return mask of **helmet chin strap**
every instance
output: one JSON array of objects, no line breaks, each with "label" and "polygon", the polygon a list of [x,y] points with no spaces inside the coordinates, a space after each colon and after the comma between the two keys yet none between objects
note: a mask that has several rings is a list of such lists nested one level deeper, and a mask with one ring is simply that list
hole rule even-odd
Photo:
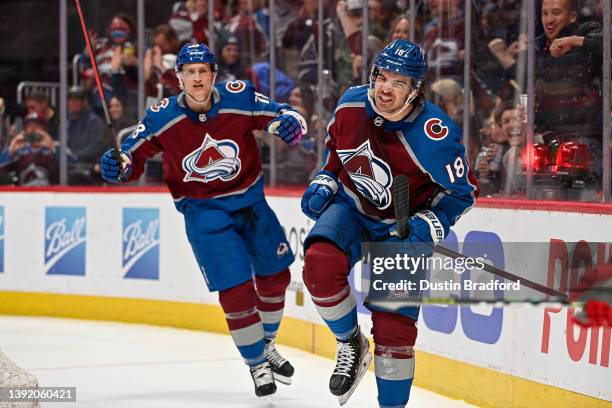
[{"label": "helmet chin strap", "polygon": [[182,75],[180,72],[177,76],[179,82],[179,86],[181,90],[185,93],[186,97],[192,102],[197,105],[206,105],[209,101],[211,97],[213,89],[213,86],[216,79],[216,73],[215,71],[211,85],[211,90],[207,97],[203,100],[201,101],[196,99],[187,92],[184,85]]},{"label": "helmet chin strap", "polygon": [[420,87],[415,89],[407,96],[403,106],[398,109],[394,112],[382,112],[376,105],[374,92],[374,88],[370,88],[367,93],[368,99],[374,111],[385,119],[391,121],[398,121],[404,118],[409,113],[412,106],[412,103],[418,95]]}]

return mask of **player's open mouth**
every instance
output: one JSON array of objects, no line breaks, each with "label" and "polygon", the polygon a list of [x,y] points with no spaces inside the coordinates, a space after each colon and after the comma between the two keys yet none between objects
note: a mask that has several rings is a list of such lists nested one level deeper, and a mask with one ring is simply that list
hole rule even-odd
[{"label": "player's open mouth", "polygon": [[392,102],[392,99],[393,98],[380,95],[378,98],[378,100],[382,103],[387,104]]}]

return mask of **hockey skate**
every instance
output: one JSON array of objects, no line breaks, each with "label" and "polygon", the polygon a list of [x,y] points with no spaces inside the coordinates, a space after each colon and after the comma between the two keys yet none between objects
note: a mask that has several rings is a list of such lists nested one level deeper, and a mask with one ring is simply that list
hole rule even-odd
[{"label": "hockey skate", "polygon": [[336,366],[330,379],[329,386],[331,393],[337,397],[341,406],[345,404],[352,394],[370,365],[372,357],[369,351],[369,344],[365,336],[358,329],[354,336],[345,341],[338,341],[336,355]]},{"label": "hockey skate", "polygon": [[277,381],[286,385],[290,385],[292,381],[291,377],[294,375],[294,367],[279,353],[275,347],[274,340],[266,340],[265,349],[265,355],[271,367],[275,381]]},{"label": "hockey skate", "polygon": [[267,396],[275,393],[277,388],[275,383],[270,364],[267,361],[256,366],[250,367],[251,376],[254,382],[255,388],[255,392],[256,396],[261,397]]}]

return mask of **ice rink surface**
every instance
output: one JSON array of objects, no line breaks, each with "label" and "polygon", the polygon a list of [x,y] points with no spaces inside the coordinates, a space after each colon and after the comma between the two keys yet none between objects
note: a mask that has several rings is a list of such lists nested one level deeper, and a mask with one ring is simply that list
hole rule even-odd
[{"label": "ice rink surface", "polygon": [[[333,361],[280,345],[279,350],[297,368],[292,386],[278,384],[279,388],[271,401],[260,399],[254,396],[252,380],[229,336],[196,331],[140,325],[62,319],[0,316],[0,347],[11,359],[37,376],[41,386],[77,386],[77,403],[44,403],[43,407],[69,408],[74,406],[92,408],[154,407],[269,408],[301,408],[338,407],[337,399],[329,393],[327,385],[333,366]],[[409,407],[428,408],[465,407],[470,405],[413,387]],[[350,408],[377,408],[375,377],[369,371],[345,407]]]}]

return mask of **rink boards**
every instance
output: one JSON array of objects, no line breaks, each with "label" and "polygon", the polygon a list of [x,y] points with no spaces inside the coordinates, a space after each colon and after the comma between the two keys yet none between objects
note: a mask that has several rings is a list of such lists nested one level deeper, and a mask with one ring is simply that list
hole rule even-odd
[{"label": "rink boards", "polygon": [[[112,193],[90,190],[78,192],[2,192],[0,202],[0,313],[57,316],[147,323],[226,332],[225,322],[215,294],[208,293],[185,236],[183,220],[167,194],[161,191]],[[484,306],[428,306],[422,311],[419,326],[416,383],[425,388],[483,406],[569,406],[610,406],[612,395],[610,363],[611,329],[583,329],[571,323],[571,309],[555,307],[515,306],[501,309]],[[491,234],[503,241],[529,240],[535,242],[609,242],[612,220],[610,207],[584,206],[577,208],[532,205],[518,210],[498,208],[500,203],[485,202],[465,216],[453,230],[459,242],[475,231]],[[284,227],[297,260],[292,266],[292,281],[279,342],[331,358],[336,343],[323,325],[305,291],[301,278],[303,255],[302,242],[312,223],[299,213],[299,197],[275,195],[268,198]],[[360,323],[367,332],[371,326],[367,310],[360,308]],[[603,245],[604,256],[610,258],[610,245]]]}]

